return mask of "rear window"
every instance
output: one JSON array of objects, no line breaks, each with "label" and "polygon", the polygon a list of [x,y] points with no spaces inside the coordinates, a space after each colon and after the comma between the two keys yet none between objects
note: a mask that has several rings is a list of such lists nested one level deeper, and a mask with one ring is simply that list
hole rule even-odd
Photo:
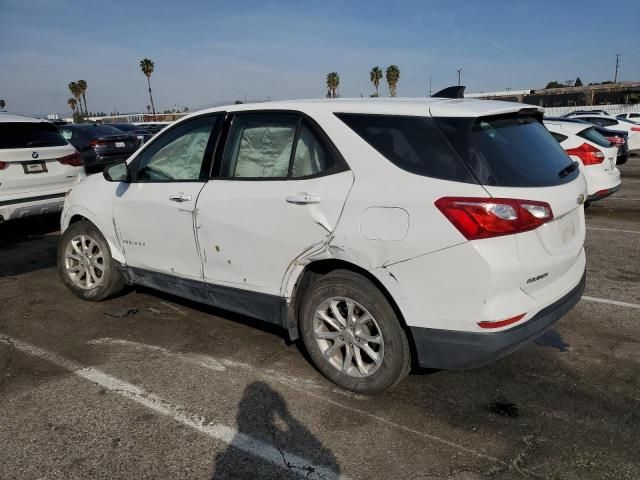
[{"label": "rear window", "polygon": [[93,125],[86,127],[82,127],[83,132],[93,136],[100,135],[115,135],[122,134],[123,132],[114,127],[105,125]]},{"label": "rear window", "polygon": [[460,156],[469,166],[481,184],[489,186],[524,187],[537,187],[552,186],[572,182],[579,174],[577,170],[568,175],[563,176],[559,173],[569,165],[571,161],[560,145],[536,117],[513,114],[488,117],[472,118],[436,118],[443,132]]},{"label": "rear window", "polygon": [[432,118],[404,116],[339,113],[335,115],[372,147],[391,162],[403,170],[419,175],[447,180],[470,183],[477,183],[470,170],[451,147]]},{"label": "rear window", "polygon": [[6,123],[0,123],[0,149],[48,147],[62,146],[67,145],[67,141],[61,136],[58,130],[53,124],[46,122],[37,123],[29,122],[8,122]]},{"label": "rear window", "polygon": [[578,136],[598,145],[602,147],[611,147],[611,142],[594,128],[590,127],[578,133]]}]

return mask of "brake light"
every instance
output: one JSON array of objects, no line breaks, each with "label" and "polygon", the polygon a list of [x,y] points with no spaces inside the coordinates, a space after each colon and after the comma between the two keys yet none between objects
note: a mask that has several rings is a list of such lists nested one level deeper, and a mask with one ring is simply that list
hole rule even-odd
[{"label": "brake light", "polygon": [[618,145],[624,145],[625,143],[625,142],[624,138],[616,136],[611,136],[609,137],[605,137],[612,143]]},{"label": "brake light", "polygon": [[90,147],[106,146],[110,143],[108,141],[100,140],[91,140],[89,143]]},{"label": "brake light", "polygon": [[631,131],[638,132],[640,132],[640,127],[631,127]]},{"label": "brake light", "polygon": [[524,317],[527,313],[524,313],[508,319],[497,321],[482,321],[477,324],[482,328],[487,329],[498,328],[506,326],[515,323]]},{"label": "brake light", "polygon": [[9,164],[7,163],[9,162],[6,162],[0,161],[0,170],[3,170],[7,168]]},{"label": "brake light", "polygon": [[76,152],[70,155],[64,157],[58,158],[58,160],[61,164],[76,167],[82,166],[83,165],[83,161],[82,157],[79,152],[76,151]]},{"label": "brake light", "polygon": [[519,233],[532,230],[553,219],[553,215],[550,205],[544,202],[514,199],[493,198],[457,197],[443,197],[436,201],[435,205],[454,226],[469,240],[475,240]]},{"label": "brake light", "polygon": [[585,166],[590,165],[594,165],[602,163],[605,157],[604,153],[590,144],[585,143],[580,146],[572,149],[567,149],[566,152],[568,155],[575,156],[579,157]]}]

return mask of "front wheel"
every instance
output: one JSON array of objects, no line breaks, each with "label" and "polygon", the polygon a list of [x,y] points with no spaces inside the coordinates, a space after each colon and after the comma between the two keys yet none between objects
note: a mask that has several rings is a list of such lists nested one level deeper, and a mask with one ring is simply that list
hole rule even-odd
[{"label": "front wheel", "polygon": [[57,259],[58,271],[65,285],[77,296],[85,300],[94,301],[99,301],[115,295],[123,289],[125,284],[124,279],[117,263],[112,259],[108,243],[103,236],[94,225],[87,221],[80,221],[69,226],[62,236],[58,244]]},{"label": "front wheel", "polygon": [[318,369],[328,378],[339,386],[358,393],[373,394],[390,388],[407,375],[410,369],[410,350],[406,335],[392,306],[379,289],[367,279],[351,271],[337,270],[322,277],[311,285],[305,293],[300,312],[300,326],[302,339],[311,358]]}]

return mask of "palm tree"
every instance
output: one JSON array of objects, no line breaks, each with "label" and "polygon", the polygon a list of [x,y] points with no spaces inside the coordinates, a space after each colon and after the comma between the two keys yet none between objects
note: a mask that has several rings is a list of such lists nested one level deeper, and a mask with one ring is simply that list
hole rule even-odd
[{"label": "palm tree", "polygon": [[370,80],[373,84],[375,88],[375,97],[379,97],[379,87],[380,81],[383,77],[383,72],[381,68],[377,66],[376,66],[371,69],[370,74]]},{"label": "palm tree", "polygon": [[77,82],[73,81],[68,84],[68,87],[70,91],[74,98],[75,98],[79,114],[82,115],[82,105],[79,99],[80,99],[81,96],[80,89]]},{"label": "palm tree", "polygon": [[150,77],[154,70],[154,62],[149,59],[145,58],[139,62],[140,67],[143,74],[147,77],[148,83],[148,88],[150,99],[151,106],[153,113],[154,119],[156,115],[155,108],[152,96],[152,91],[150,85]]},{"label": "palm tree", "polygon": [[340,81],[340,75],[336,72],[330,72],[326,77],[326,83],[330,97],[331,98],[336,98],[336,90],[338,89]]},{"label": "palm tree", "polygon": [[391,97],[395,97],[397,93],[397,84],[399,80],[400,76],[400,72],[399,68],[395,65],[389,65],[386,70],[386,79],[388,83]]},{"label": "palm tree", "polygon": [[4,110],[6,106],[6,101],[4,99],[0,99],[0,110]]},{"label": "palm tree", "polygon": [[67,101],[68,106],[72,109],[74,117],[76,113],[77,103],[77,102],[75,98],[69,98]]},{"label": "palm tree", "polygon": [[152,106],[148,105],[147,104],[146,109],[149,115],[151,112],[151,107]]},{"label": "palm tree", "polygon": [[84,108],[85,114],[89,115],[88,114],[88,111],[86,101],[86,91],[88,87],[87,82],[84,80],[79,80],[75,83],[77,83],[79,91],[82,97],[84,104]]}]

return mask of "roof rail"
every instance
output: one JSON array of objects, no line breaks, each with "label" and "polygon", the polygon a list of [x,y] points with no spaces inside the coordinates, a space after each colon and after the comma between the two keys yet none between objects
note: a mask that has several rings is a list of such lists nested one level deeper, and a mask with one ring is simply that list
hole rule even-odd
[{"label": "roof rail", "polygon": [[451,86],[443,89],[432,95],[432,97],[439,98],[464,98],[464,92],[466,87],[458,85],[456,86]]}]

